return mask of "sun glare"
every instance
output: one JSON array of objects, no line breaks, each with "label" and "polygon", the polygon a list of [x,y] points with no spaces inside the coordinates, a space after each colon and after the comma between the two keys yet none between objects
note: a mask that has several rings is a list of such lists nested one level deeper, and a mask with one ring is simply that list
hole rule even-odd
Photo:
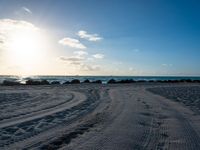
[{"label": "sun glare", "polygon": [[38,31],[36,30],[22,30],[12,33],[12,34],[8,43],[8,51],[7,55],[11,63],[16,65],[19,69],[20,72],[24,74],[30,74],[36,70],[38,65],[41,63],[44,56],[44,52],[45,44],[43,35]]}]

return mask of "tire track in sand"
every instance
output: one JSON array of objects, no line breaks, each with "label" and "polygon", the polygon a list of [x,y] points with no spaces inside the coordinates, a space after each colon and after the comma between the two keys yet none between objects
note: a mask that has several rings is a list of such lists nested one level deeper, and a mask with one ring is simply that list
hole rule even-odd
[{"label": "tire track in sand", "polygon": [[[150,144],[145,147],[148,149],[176,149],[185,150],[189,149],[193,150],[200,149],[200,137],[196,130],[193,126],[189,116],[186,116],[187,113],[183,112],[184,109],[179,110],[182,107],[180,103],[174,102],[163,97],[147,92],[147,95],[155,100],[155,102],[159,103],[161,107],[159,108],[161,108],[158,112],[160,115],[158,117],[160,121],[162,121],[161,128],[156,131],[157,132],[161,134],[163,132],[166,139],[164,140],[161,139],[161,135],[158,141],[154,144]],[[152,143],[152,141],[156,138],[152,138],[150,142],[148,143]],[[151,132],[150,135],[154,135]]]},{"label": "tire track in sand", "polygon": [[[31,114],[20,116],[20,117],[7,120],[1,122],[0,127],[0,134],[1,132],[0,141],[0,147],[14,143],[27,138],[33,135],[37,134],[50,127],[50,126],[54,126],[54,124],[62,123],[63,119],[68,119],[70,118],[66,116],[65,117],[64,112],[68,113],[68,110],[82,103],[86,100],[86,96],[78,92],[72,91],[69,92],[74,95],[72,99],[72,100],[69,101],[61,105],[55,106],[54,108],[42,110],[42,111],[35,112]],[[59,115],[61,118],[58,117],[57,118],[55,117]],[[60,121],[58,120],[61,119]]]}]

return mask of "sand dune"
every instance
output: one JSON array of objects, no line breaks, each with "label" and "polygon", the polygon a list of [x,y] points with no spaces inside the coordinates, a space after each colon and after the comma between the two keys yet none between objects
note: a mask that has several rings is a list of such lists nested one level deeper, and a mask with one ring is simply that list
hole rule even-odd
[{"label": "sand dune", "polygon": [[28,86],[0,87],[0,149],[79,149],[83,150],[94,149],[122,150],[127,149],[200,149],[200,128],[199,105],[200,97],[199,93],[200,89],[200,84],[186,84],[182,83],[178,84],[152,83],[137,83],[133,84],[122,84],[113,85],[93,84],[71,85]]}]

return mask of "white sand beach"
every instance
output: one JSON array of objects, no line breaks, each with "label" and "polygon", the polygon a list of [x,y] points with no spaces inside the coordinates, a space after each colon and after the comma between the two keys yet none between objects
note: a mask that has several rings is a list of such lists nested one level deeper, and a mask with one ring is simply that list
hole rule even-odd
[{"label": "white sand beach", "polygon": [[162,149],[179,150],[200,149],[200,84],[188,83],[135,83],[131,84],[87,84],[65,85],[46,85],[30,86],[26,85],[12,86],[0,86],[0,149],[53,149],[88,150],[92,149],[105,150]]}]

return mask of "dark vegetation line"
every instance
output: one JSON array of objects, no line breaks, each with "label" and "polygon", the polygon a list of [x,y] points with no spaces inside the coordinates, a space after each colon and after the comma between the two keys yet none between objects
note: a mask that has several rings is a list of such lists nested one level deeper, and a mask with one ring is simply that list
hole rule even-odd
[{"label": "dark vegetation line", "polygon": [[[183,79],[177,80],[136,80],[130,79],[120,80],[118,81],[114,79],[109,79],[111,80],[107,81],[107,84],[115,84],[138,83],[200,83],[200,80]],[[4,80],[1,84],[1,85],[6,86],[23,85],[58,85],[62,84],[58,81],[54,81],[50,82],[46,80],[28,80],[23,84],[19,82],[15,81]],[[81,81],[77,79],[74,79],[70,81],[64,81],[66,82],[62,83],[63,85],[68,84],[78,84],[91,83],[102,84],[102,81],[100,80],[91,81],[87,79],[82,82]]]}]

